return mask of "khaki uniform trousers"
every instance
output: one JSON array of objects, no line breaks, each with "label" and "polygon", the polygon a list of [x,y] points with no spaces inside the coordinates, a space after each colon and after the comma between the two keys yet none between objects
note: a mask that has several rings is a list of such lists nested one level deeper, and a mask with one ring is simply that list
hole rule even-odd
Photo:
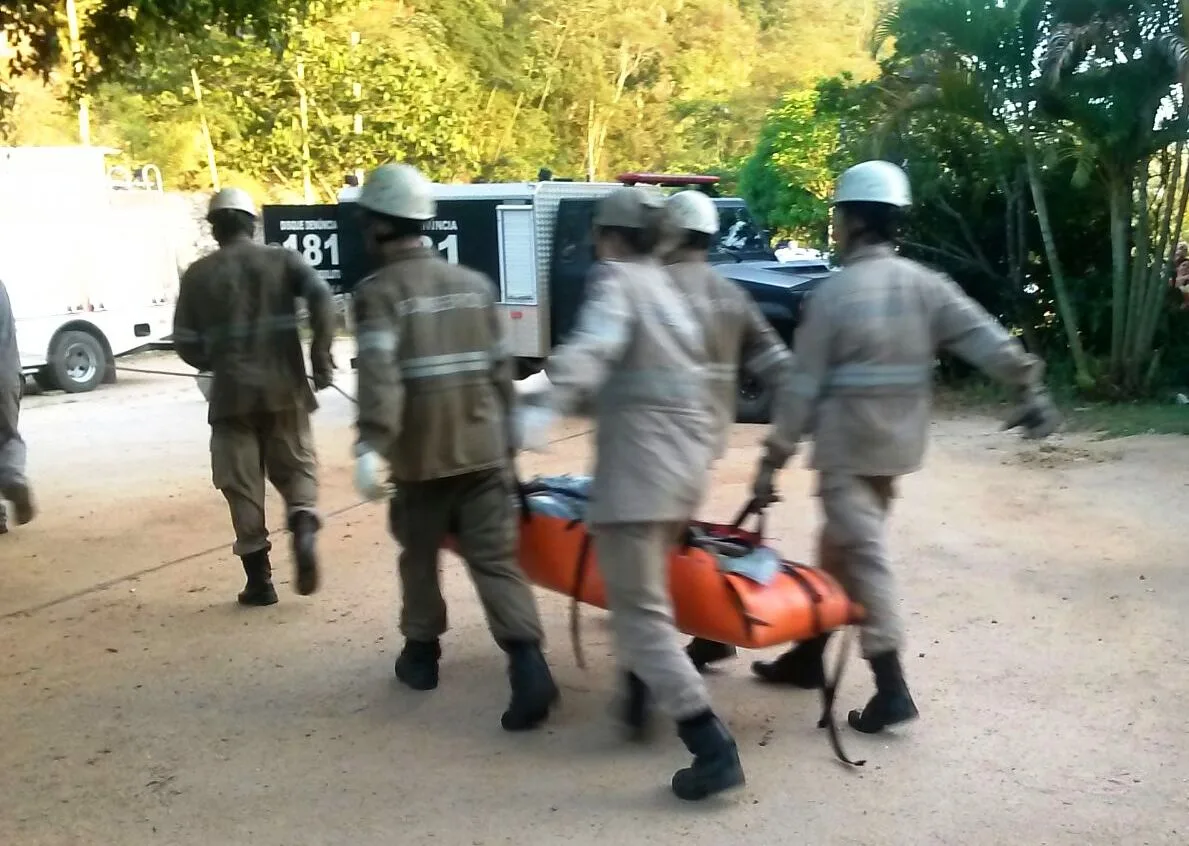
[{"label": "khaki uniform trousers", "polygon": [[20,409],[20,391],[19,386],[12,390],[0,389],[0,400],[0,487],[23,486],[27,484],[26,475],[27,452],[26,446],[17,429]]},{"label": "khaki uniform trousers", "polygon": [[298,409],[279,412],[265,412],[219,420],[213,422],[210,445],[213,483],[223,494],[228,504],[236,537],[232,552],[239,557],[271,549],[265,514],[265,478],[271,481],[285,503],[289,520],[298,513],[308,512],[318,519],[316,461],[308,412]]},{"label": "khaki uniform trousers", "polygon": [[426,642],[439,638],[448,628],[447,610],[440,583],[439,552],[448,534],[454,538],[477,591],[492,636],[501,645],[514,642],[540,644],[544,637],[534,595],[517,562],[517,535],[511,491],[503,469],[498,468],[421,482],[399,483],[390,504],[390,529],[401,547],[398,564],[402,593],[400,630],[407,639]]},{"label": "khaki uniform trousers", "polygon": [[619,666],[622,673],[632,672],[644,682],[658,707],[671,718],[680,721],[708,710],[711,703],[705,683],[685,652],[674,619],[668,587],[668,557],[685,523],[615,523],[591,526],[599,567],[605,583]]},{"label": "khaki uniform trousers", "polygon": [[852,599],[864,607],[866,614],[860,637],[863,656],[869,658],[900,649],[903,641],[903,629],[898,607],[898,593],[886,552],[886,521],[894,494],[895,477],[865,477],[823,472],[819,478],[818,495],[822,504],[825,520],[819,539],[819,561],[822,568],[836,579]]}]

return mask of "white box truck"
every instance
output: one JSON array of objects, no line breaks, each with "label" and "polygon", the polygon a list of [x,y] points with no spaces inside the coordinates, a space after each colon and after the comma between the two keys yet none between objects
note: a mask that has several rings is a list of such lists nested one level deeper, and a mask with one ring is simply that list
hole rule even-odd
[{"label": "white box truck", "polygon": [[159,175],[151,165],[134,179],[107,168],[107,157],[117,151],[95,147],[0,147],[0,274],[12,302],[23,373],[44,388],[84,393],[113,378],[115,357],[163,344],[171,329],[179,278],[179,261],[188,213],[183,200],[163,193]]}]

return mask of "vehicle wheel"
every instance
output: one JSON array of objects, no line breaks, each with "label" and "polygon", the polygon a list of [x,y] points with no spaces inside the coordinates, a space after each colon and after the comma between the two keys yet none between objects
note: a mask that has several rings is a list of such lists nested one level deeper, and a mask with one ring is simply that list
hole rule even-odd
[{"label": "vehicle wheel", "polygon": [[769,423],[774,394],[773,390],[745,369],[741,368],[738,376],[736,406],[736,421],[742,423]]},{"label": "vehicle wheel", "polygon": [[33,377],[40,389],[45,392],[59,390],[59,386],[50,367],[46,366],[38,370]]},{"label": "vehicle wheel", "polygon": [[107,357],[101,343],[90,333],[79,331],[66,331],[57,336],[51,346],[49,367],[58,386],[67,393],[79,393],[91,391],[102,381],[107,365]]}]

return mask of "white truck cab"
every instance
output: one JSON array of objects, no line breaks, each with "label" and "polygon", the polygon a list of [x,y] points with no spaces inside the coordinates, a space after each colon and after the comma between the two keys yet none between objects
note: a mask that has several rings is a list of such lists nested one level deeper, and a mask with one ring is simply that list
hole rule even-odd
[{"label": "white truck cab", "polygon": [[0,147],[0,274],[12,302],[22,369],[44,388],[83,393],[114,377],[114,358],[162,343],[171,330],[179,277],[180,236],[188,215],[183,202],[162,192],[159,172],[151,165],[134,174],[107,167],[106,159],[114,150],[95,147]]}]

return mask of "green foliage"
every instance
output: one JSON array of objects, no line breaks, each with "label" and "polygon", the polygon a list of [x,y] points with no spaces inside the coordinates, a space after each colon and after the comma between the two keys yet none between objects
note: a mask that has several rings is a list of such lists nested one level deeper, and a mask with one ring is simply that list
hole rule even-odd
[{"label": "green foliage", "polygon": [[824,234],[823,222],[828,212],[828,201],[834,178],[831,165],[838,142],[838,118],[818,108],[820,96],[816,90],[790,92],[766,117],[755,152],[742,169],[740,183],[742,191],[753,211],[772,230],[819,242]]}]

